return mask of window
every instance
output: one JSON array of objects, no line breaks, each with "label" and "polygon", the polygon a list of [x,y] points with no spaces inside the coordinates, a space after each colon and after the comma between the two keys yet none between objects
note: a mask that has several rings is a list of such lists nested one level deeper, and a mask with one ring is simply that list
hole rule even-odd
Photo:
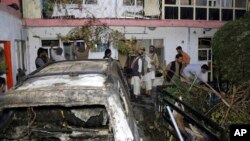
[{"label": "window", "polygon": [[231,9],[222,9],[222,21],[226,21],[233,20],[233,10]]},{"label": "window", "polygon": [[196,20],[206,20],[207,18],[207,9],[205,8],[196,8]]},{"label": "window", "polygon": [[123,5],[128,6],[142,6],[143,4],[143,0],[123,0]]},{"label": "window", "polygon": [[48,40],[44,39],[46,40],[41,40],[42,48],[46,49],[48,54],[48,57],[51,58],[50,53],[51,55],[50,51],[50,48],[51,46],[56,47],[60,47],[60,43],[59,40]]},{"label": "window", "polygon": [[55,46],[59,46],[59,40],[41,40],[42,46],[43,47],[50,47],[51,45]]},{"label": "window", "polygon": [[209,11],[209,20],[219,20],[219,16],[220,10],[216,8],[210,8]]},{"label": "window", "polygon": [[[68,60],[72,60],[76,59],[76,57],[72,51],[73,41],[69,42],[64,42],[63,45],[64,55],[67,61]],[[85,44],[83,40],[77,40],[76,43],[76,48],[83,47],[85,47]]]},{"label": "window", "polygon": [[181,19],[193,19],[193,8],[187,7],[181,7]]},{"label": "window", "polygon": [[97,4],[97,0],[85,0],[85,4]]},{"label": "window", "polygon": [[178,7],[174,7],[166,6],[165,9],[165,19],[178,19]]},{"label": "window", "polygon": [[232,8],[233,6],[233,0],[221,0],[221,6],[223,7]]},{"label": "window", "polygon": [[165,0],[165,4],[171,4],[175,5],[176,4],[176,0]]},{"label": "window", "polygon": [[211,42],[211,38],[199,38],[198,51],[198,61],[202,63],[203,64],[208,64],[208,65],[210,69],[208,72],[208,81],[212,81],[213,77],[212,72],[212,53]]},{"label": "window", "polygon": [[180,3],[182,5],[194,5],[194,0],[181,0]]},{"label": "window", "polygon": [[199,6],[206,6],[207,5],[207,1],[205,0],[196,0],[196,5]]},{"label": "window", "polygon": [[246,0],[235,0],[235,7],[238,8],[246,8]]}]

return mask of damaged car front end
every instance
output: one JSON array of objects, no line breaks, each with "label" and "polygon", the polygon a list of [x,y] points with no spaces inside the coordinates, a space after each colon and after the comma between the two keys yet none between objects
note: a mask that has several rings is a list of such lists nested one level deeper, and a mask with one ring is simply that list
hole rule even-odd
[{"label": "damaged car front end", "polygon": [[102,140],[131,141],[140,139],[137,127],[131,107],[129,99],[129,93],[127,84],[123,76],[120,66],[116,61],[104,60],[81,60],[77,61],[64,61],[52,63],[32,73],[21,83],[14,88],[8,91],[5,96],[0,97],[0,102],[1,118],[6,117],[1,120],[0,140],[32,140],[36,141],[45,140],[62,141],[91,140],[98,141]]}]

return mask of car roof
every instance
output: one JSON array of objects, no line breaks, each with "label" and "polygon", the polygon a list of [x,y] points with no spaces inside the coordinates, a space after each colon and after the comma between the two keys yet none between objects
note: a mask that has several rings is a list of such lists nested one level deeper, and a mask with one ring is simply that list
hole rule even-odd
[{"label": "car roof", "polygon": [[[29,75],[18,85],[14,88],[8,91],[5,97],[3,98],[4,102],[0,102],[0,106],[5,105],[4,107],[16,107],[24,105],[38,105],[38,106],[51,104],[53,105],[60,104],[64,106],[71,105],[79,105],[83,103],[91,105],[96,104],[100,104],[105,105],[105,99],[111,95],[117,93],[119,88],[117,87],[123,87],[121,83],[122,82],[121,77],[119,74],[119,65],[116,61],[102,60],[78,60],[76,61],[63,61],[55,62],[48,64],[48,65],[33,72]],[[16,105],[10,105],[13,101]]]}]

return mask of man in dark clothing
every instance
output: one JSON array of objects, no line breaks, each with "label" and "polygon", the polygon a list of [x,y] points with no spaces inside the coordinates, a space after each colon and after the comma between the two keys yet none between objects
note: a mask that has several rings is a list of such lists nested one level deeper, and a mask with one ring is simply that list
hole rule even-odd
[{"label": "man in dark clothing", "polygon": [[138,50],[137,52],[137,56],[136,57],[132,62],[131,66],[132,72],[132,76],[131,83],[133,86],[133,92],[136,98],[140,95],[141,81],[142,73],[141,75],[142,71],[142,61],[141,56],[143,51],[142,50]]},{"label": "man in dark clothing", "polygon": [[35,61],[35,64],[37,69],[43,66],[47,63],[48,63],[49,59],[48,58],[48,52],[47,54],[46,49],[40,48],[39,48],[37,52],[37,57]]},{"label": "man in dark clothing", "polygon": [[183,56],[181,54],[177,54],[175,58],[175,61],[170,62],[167,66],[167,70],[166,68],[167,73],[165,79],[166,82],[170,84],[174,83],[173,82],[173,78],[176,77],[180,77],[181,75],[182,68]]}]

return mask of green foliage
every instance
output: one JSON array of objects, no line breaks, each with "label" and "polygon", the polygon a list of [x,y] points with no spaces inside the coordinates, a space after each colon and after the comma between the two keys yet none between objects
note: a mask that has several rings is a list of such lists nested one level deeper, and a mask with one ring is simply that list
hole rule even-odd
[{"label": "green foliage", "polygon": [[2,60],[0,62],[0,72],[2,73],[6,73],[6,71],[7,67],[5,62],[6,61]]},{"label": "green foliage", "polygon": [[4,51],[1,47],[0,50],[0,73],[6,73],[7,66],[5,60]]},{"label": "green foliage", "polygon": [[234,82],[242,82],[250,79],[250,70],[249,72],[250,67],[250,49],[249,51],[250,47],[249,48],[250,42],[250,13],[247,13],[244,17],[238,20],[229,22],[227,23],[216,32],[212,41],[213,50],[214,58],[215,65],[224,79],[230,80]]},{"label": "green foliage", "polygon": [[201,113],[207,113],[209,109],[209,103],[208,96],[208,92],[205,91],[199,88],[198,89],[198,84],[194,84],[191,88],[191,85],[184,83],[183,83],[178,79],[176,79],[175,82],[175,86],[173,87],[169,87],[164,90],[166,91],[173,95],[177,97],[182,97],[183,101],[184,102],[191,107],[196,110],[200,112]]}]

